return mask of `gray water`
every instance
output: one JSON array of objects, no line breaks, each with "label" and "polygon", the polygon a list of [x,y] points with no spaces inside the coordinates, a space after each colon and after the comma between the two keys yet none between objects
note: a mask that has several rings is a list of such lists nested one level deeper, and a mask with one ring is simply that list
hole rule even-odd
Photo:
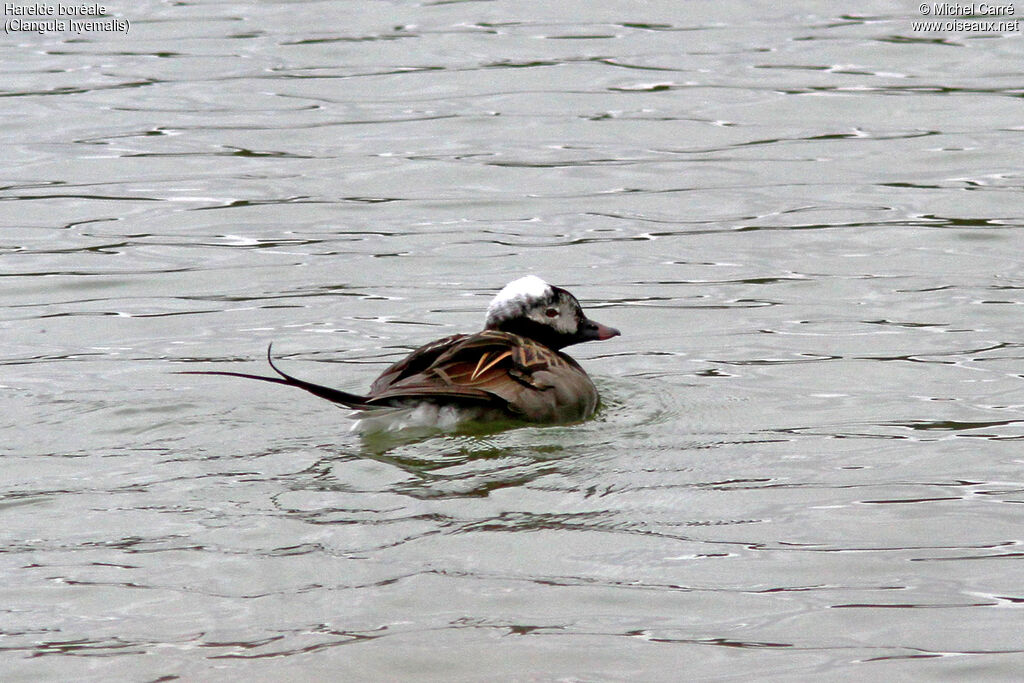
[{"label": "gray water", "polygon": [[[1021,32],[915,31],[919,3],[614,2],[113,2],[107,13],[130,21],[129,31],[17,32],[2,36],[0,238],[0,465],[0,676],[5,680],[568,680],[1013,680],[1024,666],[1024,455],[1024,296]],[[361,439],[338,408],[295,390],[228,378],[174,375],[185,368],[263,372],[269,341],[284,368],[304,378],[359,392],[388,364],[427,340],[479,328],[488,299],[508,280],[532,272],[575,292],[594,318],[623,330],[621,338],[571,349],[599,385],[605,408],[587,424],[408,439]]]}]

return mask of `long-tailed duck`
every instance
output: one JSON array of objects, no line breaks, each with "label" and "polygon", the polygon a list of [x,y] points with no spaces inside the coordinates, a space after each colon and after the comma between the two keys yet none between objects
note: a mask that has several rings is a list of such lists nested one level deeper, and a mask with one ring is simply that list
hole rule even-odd
[{"label": "long-tailed duck", "polygon": [[358,422],[354,430],[393,430],[411,426],[450,428],[465,421],[516,420],[539,423],[562,423],[584,420],[595,413],[599,400],[595,385],[579,364],[560,349],[581,342],[609,339],[620,334],[618,330],[586,318],[577,299],[569,292],[531,275],[510,282],[495,297],[488,307],[484,329],[474,334],[457,334],[426,344],[385,370],[373,383],[368,394],[358,395],[300,380],[276,368],[268,346],[267,359],[279,378],[225,371],[190,371],[186,373],[234,376],[299,387],[315,395],[354,410]]}]

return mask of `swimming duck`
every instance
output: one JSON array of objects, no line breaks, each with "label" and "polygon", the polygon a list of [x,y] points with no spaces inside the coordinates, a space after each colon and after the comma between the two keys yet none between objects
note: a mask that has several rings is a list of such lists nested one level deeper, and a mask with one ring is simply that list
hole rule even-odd
[{"label": "swimming duck", "polygon": [[268,346],[267,359],[279,378],[225,371],[192,371],[185,373],[236,376],[298,387],[315,395],[354,410],[357,430],[394,430],[412,426],[451,428],[464,421],[515,420],[539,423],[561,423],[585,420],[595,412],[599,401],[597,388],[581,366],[561,350],[572,344],[615,337],[621,332],[587,318],[575,296],[532,275],[510,282],[490,302],[483,331],[472,334],[456,334],[426,344],[386,369],[372,384],[367,394],[359,395],[315,384],[289,375],[275,366]]}]

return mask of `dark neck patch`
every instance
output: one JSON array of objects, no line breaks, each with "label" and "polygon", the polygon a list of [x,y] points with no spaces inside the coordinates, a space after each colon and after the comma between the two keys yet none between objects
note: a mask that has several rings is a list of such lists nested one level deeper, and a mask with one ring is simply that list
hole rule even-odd
[{"label": "dark neck patch", "polygon": [[497,324],[488,328],[511,333],[536,341],[554,350],[558,350],[576,342],[574,337],[560,333],[549,326],[524,317],[518,317],[512,319],[501,321]]}]

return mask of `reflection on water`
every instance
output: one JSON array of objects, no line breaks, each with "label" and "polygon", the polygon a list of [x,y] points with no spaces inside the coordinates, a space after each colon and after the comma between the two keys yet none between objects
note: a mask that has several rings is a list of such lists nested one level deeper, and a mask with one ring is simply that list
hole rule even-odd
[{"label": "reflection on water", "polygon": [[[1005,66],[1021,56],[1017,35],[914,33],[910,11],[871,5],[850,16],[812,3],[762,11],[746,5],[541,6],[464,2],[379,7],[384,14],[304,2],[252,6],[135,4],[110,10],[132,21],[128,35],[8,35],[1,251],[4,413],[1,649],[7,678],[164,680],[208,677],[211,664],[229,677],[466,680],[490,677],[672,680],[683,667],[692,678],[1013,677],[1019,668],[1021,429],[1021,219],[1016,147],[1019,81]],[[353,391],[423,341],[479,328],[488,300],[504,282],[531,271],[572,290],[624,336],[574,353],[598,383],[605,404],[596,419],[580,425],[360,438],[334,406],[286,388],[172,374],[201,366],[256,372],[268,343],[304,378]]]}]

